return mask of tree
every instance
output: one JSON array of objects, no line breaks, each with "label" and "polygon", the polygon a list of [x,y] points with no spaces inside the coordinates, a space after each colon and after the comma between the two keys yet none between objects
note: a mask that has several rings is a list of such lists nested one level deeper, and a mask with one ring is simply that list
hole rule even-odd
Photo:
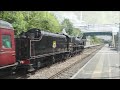
[{"label": "tree", "polygon": [[102,40],[101,39],[96,37],[97,36],[91,36],[90,40],[91,42],[91,44],[98,44],[102,43]]},{"label": "tree", "polygon": [[12,24],[15,30],[17,36],[19,34],[26,29],[26,24],[28,23],[24,20],[24,16],[22,12],[18,11],[17,12],[15,11],[5,11],[0,14],[0,19],[1,17],[3,21],[4,20]]},{"label": "tree", "polygon": [[62,29],[65,28],[66,32],[70,35],[72,35],[73,31],[73,25],[70,21],[69,19],[64,19],[62,23]]},{"label": "tree", "polygon": [[16,35],[19,35],[22,31],[26,31],[25,32],[30,29],[33,28],[39,28],[39,29],[55,33],[60,32],[61,32],[61,26],[57,19],[53,14],[46,11],[26,11],[28,12],[24,11],[0,11],[0,17],[1,19],[6,21],[12,24],[16,32]]},{"label": "tree", "polygon": [[80,29],[78,28],[73,28],[73,32],[72,35],[77,37],[81,37],[82,33]]}]

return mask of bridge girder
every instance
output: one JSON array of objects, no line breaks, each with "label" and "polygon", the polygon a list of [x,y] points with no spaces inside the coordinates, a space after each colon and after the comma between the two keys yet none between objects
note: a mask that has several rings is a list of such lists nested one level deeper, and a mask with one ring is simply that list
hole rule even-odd
[{"label": "bridge girder", "polygon": [[96,35],[94,36],[101,35],[107,35],[112,37],[112,43],[115,48],[114,34],[111,32],[85,32],[84,34],[83,32],[83,37],[81,38],[86,39],[87,36],[93,36]]},{"label": "bridge girder", "polygon": [[112,32],[87,32],[83,33],[83,39],[86,39],[87,36],[93,36],[96,35],[94,36],[100,35],[104,35],[113,36]]}]

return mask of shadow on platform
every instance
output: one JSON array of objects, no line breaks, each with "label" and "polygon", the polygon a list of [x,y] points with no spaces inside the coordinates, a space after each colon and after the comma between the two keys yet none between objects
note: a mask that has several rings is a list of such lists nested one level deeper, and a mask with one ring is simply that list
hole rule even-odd
[{"label": "shadow on platform", "polygon": [[110,50],[115,51],[119,51],[115,48],[110,48]]}]

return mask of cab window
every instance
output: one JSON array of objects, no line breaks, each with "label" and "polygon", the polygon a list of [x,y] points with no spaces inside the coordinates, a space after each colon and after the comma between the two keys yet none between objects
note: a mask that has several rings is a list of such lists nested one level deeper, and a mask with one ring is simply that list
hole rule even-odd
[{"label": "cab window", "polygon": [[11,36],[9,35],[2,35],[2,48],[12,48],[11,40]]}]

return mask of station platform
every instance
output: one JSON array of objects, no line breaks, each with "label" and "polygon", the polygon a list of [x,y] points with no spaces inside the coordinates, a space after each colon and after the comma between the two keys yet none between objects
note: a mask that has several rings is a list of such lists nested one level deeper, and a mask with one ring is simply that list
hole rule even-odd
[{"label": "station platform", "polygon": [[78,72],[74,75],[73,75],[71,79],[120,79],[120,53],[118,51],[113,48],[111,48],[107,45],[105,45],[102,49],[93,56],[82,68],[80,68]]}]

